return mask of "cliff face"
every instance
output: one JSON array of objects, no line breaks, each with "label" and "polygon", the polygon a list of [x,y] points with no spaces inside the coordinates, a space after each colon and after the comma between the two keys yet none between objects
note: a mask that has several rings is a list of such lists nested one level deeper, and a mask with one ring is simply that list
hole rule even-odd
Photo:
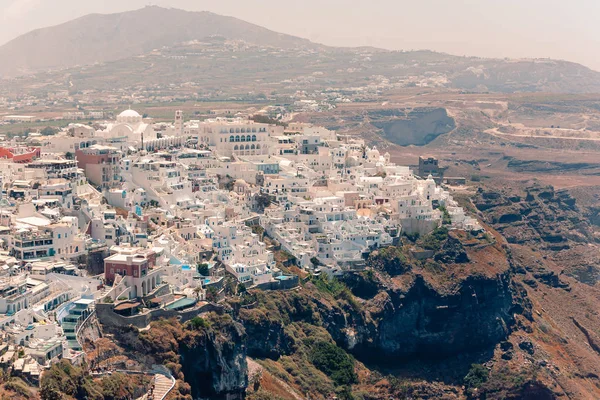
[{"label": "cliff face", "polygon": [[181,359],[182,371],[185,377],[185,381],[190,384],[193,398],[200,398],[209,397],[215,399],[224,399],[229,400],[242,399],[248,382],[245,341],[246,337],[240,326],[235,324],[223,335],[209,330],[194,336],[188,336],[180,343],[179,352]]},{"label": "cliff face", "polygon": [[416,355],[431,357],[446,356],[475,350],[494,345],[507,337],[512,321],[513,299],[509,276],[505,274],[494,278],[470,277],[463,281],[456,292],[448,295],[439,293],[428,285],[421,276],[417,277],[408,291],[388,291],[378,296],[379,309],[370,315],[375,324],[374,337],[362,337],[358,340],[352,335],[346,339],[346,345],[354,352],[366,358],[404,358]]},{"label": "cliff face", "polygon": [[[248,338],[249,355],[273,358],[290,353],[293,339],[286,334],[281,321],[301,321],[323,326],[337,343],[362,359],[379,362],[396,360],[414,356],[439,357],[477,350],[494,345],[506,338],[514,321],[512,314],[523,309],[516,301],[515,290],[511,285],[509,274],[505,273],[493,277],[471,276],[462,281],[453,293],[441,293],[430,286],[422,276],[416,276],[408,290],[390,289],[384,290],[364,303],[359,311],[343,301],[332,303],[325,298],[308,294],[276,294],[280,299],[276,300],[279,309],[267,311],[255,310],[242,312],[240,317],[247,331],[252,333]],[[297,305],[292,308],[285,306],[291,303]]]},{"label": "cliff face", "polygon": [[167,366],[178,381],[176,388],[182,398],[191,394],[193,398],[205,398],[229,400],[243,399],[248,380],[248,374],[246,342],[247,338],[243,327],[228,316],[209,313],[183,324],[174,319],[151,322],[149,330],[139,331],[133,327],[109,328],[119,346],[118,351],[130,360],[135,360],[141,370],[150,370],[155,364]]}]

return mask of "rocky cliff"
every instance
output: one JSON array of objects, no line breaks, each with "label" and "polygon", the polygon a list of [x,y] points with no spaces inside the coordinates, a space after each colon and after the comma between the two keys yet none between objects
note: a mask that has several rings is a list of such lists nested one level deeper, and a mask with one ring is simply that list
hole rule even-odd
[{"label": "rocky cliff", "polygon": [[[234,321],[227,315],[219,315],[211,313],[182,324],[175,320],[162,320],[152,323],[148,330],[140,331],[134,327],[112,328],[110,332],[116,340],[118,347],[115,351],[124,355],[138,365],[137,369],[148,370],[155,364],[164,365],[169,368],[178,382],[177,389],[182,397],[190,395],[194,398],[205,398],[229,400],[242,399],[248,382],[246,356],[246,335],[242,326]],[[96,351],[91,349],[92,354]]]},{"label": "rocky cliff", "polygon": [[[352,274],[342,278],[357,296],[345,294],[342,288],[337,294],[335,288],[329,293],[319,293],[320,282],[308,283],[303,291],[287,293],[256,293],[258,308],[239,311],[239,317],[249,335],[248,350],[252,356],[276,358],[291,351],[294,339],[286,334],[285,325],[300,321],[323,326],[336,342],[360,359],[378,362],[400,360],[412,357],[441,357],[479,350],[494,345],[507,337],[514,322],[513,313],[523,311],[519,291],[511,283],[507,257],[498,245],[490,245],[488,249],[464,250],[456,238],[447,240],[454,245],[443,246],[437,255],[453,260],[460,254],[459,260],[465,260],[464,264],[438,264],[439,270],[432,272],[431,262],[421,266],[412,260],[410,270],[392,279],[380,273],[376,275]],[[479,258],[482,252],[503,254],[504,263],[487,265]],[[474,260],[466,264],[467,251]]]},{"label": "rocky cliff", "polygon": [[441,294],[430,286],[422,276],[417,276],[408,291],[387,291],[377,297],[377,309],[372,311],[370,316],[376,326],[374,338],[363,337],[353,346],[354,338],[348,337],[346,345],[355,353],[364,358],[378,359],[394,357],[403,358],[415,356],[438,357],[479,350],[487,346],[492,346],[506,338],[513,321],[512,313],[514,305],[509,276],[505,274],[493,278],[471,277],[461,282],[455,293],[449,294]]},{"label": "rocky cliff", "polygon": [[206,397],[230,400],[242,398],[248,383],[245,342],[246,337],[242,327],[235,323],[225,332],[204,331],[196,335],[189,335],[180,343],[179,352],[181,358],[182,372],[185,377],[185,381],[190,385],[193,398],[201,398]]}]

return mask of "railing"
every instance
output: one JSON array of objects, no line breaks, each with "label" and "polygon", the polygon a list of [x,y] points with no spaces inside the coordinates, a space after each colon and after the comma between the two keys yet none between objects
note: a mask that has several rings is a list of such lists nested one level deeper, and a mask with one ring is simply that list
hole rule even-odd
[{"label": "railing", "polygon": [[92,318],[96,318],[96,311],[97,310],[93,309],[83,322],[79,323],[76,328],[75,337],[80,346],[82,345],[80,340],[79,337],[83,329],[87,328],[90,323],[92,322]]}]

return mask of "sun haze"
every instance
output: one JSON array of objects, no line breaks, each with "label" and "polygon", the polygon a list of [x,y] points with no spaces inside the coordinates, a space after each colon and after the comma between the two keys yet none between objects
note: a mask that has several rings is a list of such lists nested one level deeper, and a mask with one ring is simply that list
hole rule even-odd
[{"label": "sun haze", "polygon": [[252,2],[237,0],[208,1],[204,0],[160,0],[151,2],[139,0],[90,2],[74,0],[5,0],[0,3],[0,43],[4,43],[33,29],[61,23],[91,13],[110,13],[136,9],[150,4],[196,11],[204,10],[236,17],[276,31],[306,38],[324,44],[338,46],[374,46],[389,49],[427,49],[468,56],[521,58],[528,57],[561,59],[580,63],[600,71],[600,60],[597,56],[600,46],[600,28],[596,22],[596,16],[600,14],[600,3],[588,0],[574,0],[570,2],[555,0],[506,0],[501,2],[489,0],[465,0],[458,2],[445,0],[401,1],[390,0],[364,1],[321,0],[289,1],[261,0]]}]

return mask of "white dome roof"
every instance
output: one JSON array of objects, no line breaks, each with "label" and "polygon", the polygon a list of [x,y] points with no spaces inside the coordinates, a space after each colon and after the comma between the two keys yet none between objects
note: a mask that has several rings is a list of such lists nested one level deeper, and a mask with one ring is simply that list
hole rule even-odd
[{"label": "white dome roof", "polygon": [[120,114],[119,113],[119,117],[141,117],[139,113],[134,110],[129,109],[124,111]]}]

